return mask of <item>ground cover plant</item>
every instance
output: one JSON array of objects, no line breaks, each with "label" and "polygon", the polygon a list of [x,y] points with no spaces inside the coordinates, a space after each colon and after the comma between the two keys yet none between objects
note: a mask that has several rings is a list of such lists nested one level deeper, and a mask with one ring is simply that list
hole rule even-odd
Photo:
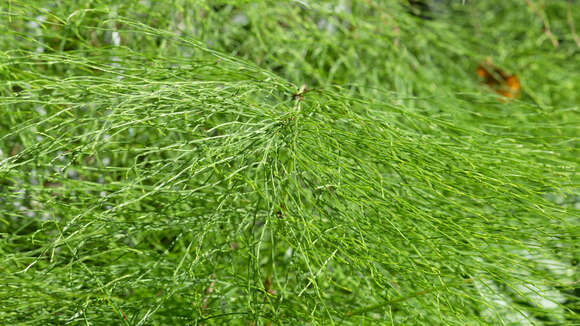
[{"label": "ground cover plant", "polygon": [[570,325],[580,323],[579,161],[580,41],[574,28],[580,25],[578,1],[388,1],[372,0],[292,1],[79,1],[10,0],[0,3],[0,325],[18,325]]}]

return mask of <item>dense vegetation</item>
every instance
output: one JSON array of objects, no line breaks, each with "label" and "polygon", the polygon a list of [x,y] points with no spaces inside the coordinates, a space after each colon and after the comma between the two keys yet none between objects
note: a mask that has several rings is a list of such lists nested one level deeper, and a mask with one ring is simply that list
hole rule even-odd
[{"label": "dense vegetation", "polygon": [[[0,3],[0,324],[187,325],[562,325],[580,323],[580,181],[577,174],[580,155],[580,43],[573,25],[580,26],[580,8],[577,1],[383,1],[379,0],[291,1],[216,1],[10,0]],[[508,74],[522,85],[515,96],[504,97],[498,89]],[[475,72],[481,63],[493,68],[485,79]]]}]

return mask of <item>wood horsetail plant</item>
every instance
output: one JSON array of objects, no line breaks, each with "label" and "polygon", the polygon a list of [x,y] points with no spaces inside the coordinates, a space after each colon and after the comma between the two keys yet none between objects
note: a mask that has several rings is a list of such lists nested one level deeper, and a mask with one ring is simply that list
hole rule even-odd
[{"label": "wood horsetail plant", "polygon": [[11,0],[0,3],[0,324],[7,325],[389,325],[569,325],[579,323],[580,196],[578,175],[580,79],[578,38],[573,23],[580,21],[578,1],[393,1],[371,0],[302,1],[81,1]]}]

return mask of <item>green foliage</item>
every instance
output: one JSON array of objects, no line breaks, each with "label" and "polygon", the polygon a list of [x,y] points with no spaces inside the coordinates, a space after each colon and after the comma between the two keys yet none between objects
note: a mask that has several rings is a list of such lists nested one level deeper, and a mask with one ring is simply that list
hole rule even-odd
[{"label": "green foliage", "polygon": [[[424,2],[427,6],[413,6],[417,1],[342,0],[330,1],[8,1],[0,4],[0,274],[0,324],[249,325],[490,325],[559,325],[579,323],[580,181],[577,174],[579,153],[580,53],[570,22],[580,21],[580,9],[575,1]],[[479,81],[474,68],[487,57],[520,79],[523,91],[519,99],[505,101]]]}]

